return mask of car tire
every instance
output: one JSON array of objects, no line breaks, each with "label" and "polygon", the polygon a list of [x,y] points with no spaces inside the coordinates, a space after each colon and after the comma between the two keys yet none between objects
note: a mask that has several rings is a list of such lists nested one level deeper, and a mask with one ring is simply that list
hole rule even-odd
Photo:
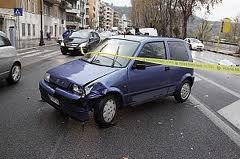
[{"label": "car tire", "polygon": [[12,66],[12,67],[10,71],[9,77],[6,79],[9,84],[15,84],[19,82],[21,78],[21,68],[20,64],[16,63]]},{"label": "car tire", "polygon": [[61,50],[61,53],[64,55],[68,54],[67,53],[67,51]]},{"label": "car tire", "polygon": [[188,80],[184,80],[181,84],[177,89],[174,95],[175,99],[177,102],[182,103],[186,101],[189,97],[191,93],[191,91],[192,83]]},{"label": "car tire", "polygon": [[117,109],[119,105],[119,103],[117,99],[113,96],[106,96],[102,98],[96,103],[96,104],[94,108],[94,119],[97,125],[103,127],[108,127],[112,125],[115,118],[116,117]]}]

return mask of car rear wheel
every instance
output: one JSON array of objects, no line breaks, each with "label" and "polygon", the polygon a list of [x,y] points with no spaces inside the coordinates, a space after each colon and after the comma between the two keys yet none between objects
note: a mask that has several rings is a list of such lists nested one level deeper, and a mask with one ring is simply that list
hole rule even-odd
[{"label": "car rear wheel", "polygon": [[118,104],[119,103],[117,99],[113,96],[107,96],[100,99],[95,106],[94,111],[94,118],[96,123],[100,126],[108,126],[112,125],[113,122],[115,118],[117,112]]},{"label": "car rear wheel", "polygon": [[21,66],[19,64],[15,63],[12,67],[8,78],[7,77],[7,82],[10,84],[14,84],[18,82],[19,82],[19,81],[21,77]]},{"label": "car rear wheel", "polygon": [[176,91],[174,95],[175,98],[177,102],[182,103],[186,101],[189,97],[191,93],[191,89],[192,85],[190,81],[188,80],[184,80],[180,86]]}]

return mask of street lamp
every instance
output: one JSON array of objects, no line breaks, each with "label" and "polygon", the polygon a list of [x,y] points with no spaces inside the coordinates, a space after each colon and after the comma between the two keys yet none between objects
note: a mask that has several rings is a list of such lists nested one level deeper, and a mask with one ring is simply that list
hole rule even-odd
[{"label": "street lamp", "polygon": [[40,23],[41,27],[40,34],[40,39],[39,46],[41,46],[45,45],[43,37],[43,25],[42,27],[43,23],[43,0],[40,0],[40,10],[41,24]]}]

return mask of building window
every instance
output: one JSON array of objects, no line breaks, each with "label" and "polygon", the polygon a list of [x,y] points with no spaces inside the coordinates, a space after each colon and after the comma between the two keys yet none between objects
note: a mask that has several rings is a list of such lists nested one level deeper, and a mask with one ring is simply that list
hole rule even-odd
[{"label": "building window", "polygon": [[32,25],[28,24],[28,36],[31,36],[31,27],[30,26]]},{"label": "building window", "polygon": [[33,36],[35,36],[35,24],[31,25],[33,26]]},{"label": "building window", "polygon": [[44,7],[44,14],[50,16],[51,11],[51,7],[45,4]]},{"label": "building window", "polygon": [[26,35],[25,28],[25,23],[22,23],[22,36],[25,36]]}]

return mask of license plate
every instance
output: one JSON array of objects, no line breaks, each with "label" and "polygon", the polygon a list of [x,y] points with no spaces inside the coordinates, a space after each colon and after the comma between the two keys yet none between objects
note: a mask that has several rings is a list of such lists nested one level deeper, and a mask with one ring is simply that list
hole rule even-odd
[{"label": "license plate", "polygon": [[49,96],[50,100],[56,104],[59,105],[59,100],[55,98],[50,95]]},{"label": "license plate", "polygon": [[74,50],[74,48],[68,48],[68,50]]}]

